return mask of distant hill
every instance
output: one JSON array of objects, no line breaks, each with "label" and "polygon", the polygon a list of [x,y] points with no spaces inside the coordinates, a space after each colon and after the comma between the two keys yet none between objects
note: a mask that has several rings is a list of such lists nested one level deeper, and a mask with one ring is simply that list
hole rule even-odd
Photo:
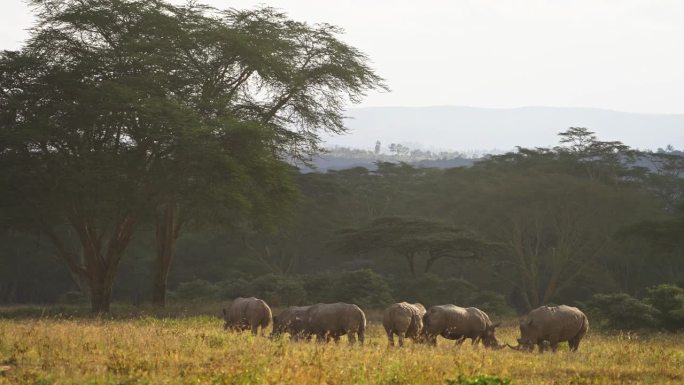
[{"label": "distant hill", "polygon": [[347,157],[339,155],[328,155],[324,154],[316,157],[312,160],[313,168],[301,165],[297,166],[304,172],[324,172],[330,170],[340,170],[358,167],[363,167],[372,170],[376,169],[376,162],[380,161],[396,163],[403,162],[410,164],[417,167],[434,168],[448,168],[468,166],[472,165],[477,159],[465,158],[429,159],[425,159],[415,160],[389,156],[380,158],[368,157]]},{"label": "distant hill", "polygon": [[573,126],[586,127],[596,132],[601,140],[618,140],[634,148],[655,150],[670,144],[679,149],[684,148],[684,114],[641,114],[589,108],[530,107],[506,109],[447,106],[430,107],[375,107],[352,109],[347,112],[349,118],[346,122],[351,131],[348,135],[324,137],[328,146],[336,145],[354,148],[371,149],[379,139],[386,153],[389,143],[404,144],[411,148],[454,150],[466,153],[481,153],[508,151],[517,146],[529,147],[542,146],[552,146],[558,143],[557,133]]}]

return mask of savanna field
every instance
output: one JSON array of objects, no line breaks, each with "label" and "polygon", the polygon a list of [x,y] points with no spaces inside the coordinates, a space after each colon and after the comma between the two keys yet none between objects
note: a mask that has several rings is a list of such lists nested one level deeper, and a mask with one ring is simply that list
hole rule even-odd
[{"label": "savanna field", "polygon": [[[348,346],[345,339],[339,344],[293,343],[284,338],[277,340],[223,331],[221,318],[210,316],[191,316],[172,318],[137,316],[128,319],[78,318],[56,316],[0,319],[0,384],[507,384],[684,384],[684,334],[647,333],[643,334],[604,333],[592,329],[583,341],[578,353],[570,353],[563,343],[559,353],[527,354],[508,349],[497,351],[471,346],[469,340],[459,349],[454,343],[440,338],[436,348],[409,343],[403,348],[388,348],[385,333],[376,316],[371,312],[365,346]],[[497,332],[500,341],[513,344],[518,334],[516,320],[510,319]]]}]

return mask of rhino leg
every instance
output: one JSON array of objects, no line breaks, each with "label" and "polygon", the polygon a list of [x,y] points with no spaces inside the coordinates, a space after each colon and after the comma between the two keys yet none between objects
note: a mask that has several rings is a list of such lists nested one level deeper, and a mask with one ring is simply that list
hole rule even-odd
[{"label": "rhino leg", "polygon": [[388,346],[394,346],[394,339],[393,334],[394,334],[392,330],[386,330],[387,335],[388,339]]},{"label": "rhino leg", "polygon": [[581,340],[581,336],[579,335],[577,336],[576,336],[570,340],[568,342],[570,350],[574,352],[577,351]]},{"label": "rhino leg", "polygon": [[398,334],[399,346],[402,347],[404,346],[405,335],[406,334],[401,332],[399,333]]},{"label": "rhino leg", "polygon": [[559,341],[559,337],[554,335],[552,335],[549,340],[551,349],[551,351],[555,353],[557,350]]},{"label": "rhino leg", "polygon": [[456,340],[455,345],[457,346],[461,346],[464,342],[466,340],[466,336],[459,336]]},{"label": "rhino leg", "polygon": [[544,353],[545,349],[545,345],[544,340],[540,340],[542,339],[538,340],[537,345],[540,353]]},{"label": "rhino leg", "polygon": [[361,328],[357,331],[357,335],[359,343],[362,347],[365,341],[365,328]]},{"label": "rhino leg", "polygon": [[348,340],[349,344],[352,345],[356,343],[355,331],[350,331],[352,330],[348,331],[347,330]]}]

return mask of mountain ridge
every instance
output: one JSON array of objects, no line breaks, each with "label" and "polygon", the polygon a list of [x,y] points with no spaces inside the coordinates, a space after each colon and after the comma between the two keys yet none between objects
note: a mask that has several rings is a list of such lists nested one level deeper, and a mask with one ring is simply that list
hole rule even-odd
[{"label": "mountain ridge", "polygon": [[528,147],[555,146],[558,142],[557,133],[573,126],[585,127],[595,132],[600,140],[618,140],[634,148],[655,150],[670,145],[684,149],[684,114],[666,114],[620,111],[589,107],[558,107],[530,106],[511,108],[497,108],[443,105],[439,106],[408,107],[396,106],[352,108],[347,111],[345,123],[350,130],[349,134],[337,136],[323,135],[325,145],[369,149],[374,147],[376,140],[380,140],[385,151],[390,143],[401,143],[411,148],[434,149],[468,152],[498,152],[510,150],[517,146]]}]

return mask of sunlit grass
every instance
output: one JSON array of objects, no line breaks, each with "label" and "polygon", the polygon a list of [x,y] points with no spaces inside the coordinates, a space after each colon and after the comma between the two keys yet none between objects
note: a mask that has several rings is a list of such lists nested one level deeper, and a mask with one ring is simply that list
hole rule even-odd
[{"label": "sunlit grass", "polygon": [[[341,344],[291,343],[286,339],[275,341],[249,335],[223,332],[220,319],[211,316],[173,319],[142,318],[129,320],[0,320],[0,384],[282,384],[442,384],[461,375],[470,376],[486,374],[512,379],[518,384],[684,384],[684,335],[657,334],[640,336],[589,334],[582,344],[578,353],[569,353],[565,345],[558,354],[525,354],[509,350],[495,351],[470,346],[469,342],[457,349],[451,341],[441,340],[436,348],[409,344],[404,348],[388,349],[384,332],[379,324],[371,323],[365,347]],[[512,343],[516,336],[515,327],[510,323],[500,331],[500,339]]]}]

